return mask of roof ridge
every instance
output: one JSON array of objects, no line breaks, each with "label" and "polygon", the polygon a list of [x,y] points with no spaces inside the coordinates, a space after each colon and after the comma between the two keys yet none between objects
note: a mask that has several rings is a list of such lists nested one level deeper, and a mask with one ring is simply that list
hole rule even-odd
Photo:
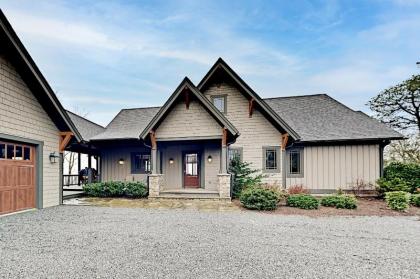
[{"label": "roof ridge", "polygon": [[328,94],[324,93],[314,93],[316,94],[311,94],[297,95],[285,96],[281,96],[273,97],[263,98],[263,100],[277,99],[286,98],[294,98],[305,97],[322,96],[328,96]]},{"label": "roof ridge", "polygon": [[124,110],[131,110],[144,109],[159,108],[163,107],[161,106],[152,106],[148,107],[144,107],[130,108],[125,108],[121,109],[121,111]]},{"label": "roof ridge", "polygon": [[105,127],[97,123],[93,122],[93,121],[86,118],[87,117],[80,116],[80,115],[75,113],[71,111],[66,109],[66,111],[78,117],[91,123],[104,129],[106,129]]}]

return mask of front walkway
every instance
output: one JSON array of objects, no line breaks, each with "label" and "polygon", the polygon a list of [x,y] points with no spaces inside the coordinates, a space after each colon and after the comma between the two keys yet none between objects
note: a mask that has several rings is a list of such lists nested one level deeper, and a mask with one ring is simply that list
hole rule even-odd
[{"label": "front walkway", "polygon": [[0,218],[0,273],[2,278],[394,278],[418,278],[420,257],[420,223],[416,217],[349,217],[312,218],[301,216],[282,216],[245,211],[225,212],[206,212],[195,210],[165,210],[134,208],[116,208],[89,206],[61,206]]}]

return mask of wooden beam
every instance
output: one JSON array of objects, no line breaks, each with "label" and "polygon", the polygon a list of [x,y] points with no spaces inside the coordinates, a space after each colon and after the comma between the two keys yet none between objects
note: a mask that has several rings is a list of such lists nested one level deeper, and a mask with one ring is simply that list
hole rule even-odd
[{"label": "wooden beam", "polygon": [[252,97],[249,101],[249,117],[253,117],[252,116],[254,109],[254,100]]},{"label": "wooden beam", "polygon": [[152,147],[152,149],[157,149],[157,143],[156,138],[155,131],[151,130],[153,131],[150,131],[150,136]]},{"label": "wooden beam", "polygon": [[289,136],[288,133],[284,133],[286,134],[282,134],[281,137],[281,149],[284,151],[286,148],[286,144],[287,146]]},{"label": "wooden beam", "polygon": [[222,128],[222,146],[227,146],[227,130],[226,128]]},{"label": "wooden beam", "polygon": [[59,135],[60,140],[59,143],[59,153],[64,152],[65,149],[70,141],[73,134],[72,132],[60,132]]},{"label": "wooden beam", "polygon": [[189,109],[190,99],[189,92],[187,88],[185,86],[184,90],[184,94],[186,107],[187,111]]}]

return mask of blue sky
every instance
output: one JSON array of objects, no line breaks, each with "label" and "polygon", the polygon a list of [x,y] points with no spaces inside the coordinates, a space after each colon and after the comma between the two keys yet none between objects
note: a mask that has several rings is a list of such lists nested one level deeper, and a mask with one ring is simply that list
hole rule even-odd
[{"label": "blue sky", "polygon": [[185,75],[197,84],[218,57],[222,57],[260,96],[265,97],[326,93],[355,109],[369,112],[364,103],[381,90],[420,72],[414,63],[420,60],[420,0],[336,1],[95,1],[35,1],[3,0],[0,5],[16,31],[65,107],[82,114],[105,126],[121,108],[127,108],[162,105]]}]

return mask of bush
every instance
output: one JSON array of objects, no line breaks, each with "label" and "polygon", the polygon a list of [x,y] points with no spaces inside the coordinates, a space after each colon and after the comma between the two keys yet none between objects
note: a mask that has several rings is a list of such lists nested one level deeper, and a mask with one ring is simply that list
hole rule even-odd
[{"label": "bush", "polygon": [[290,195],[301,194],[307,194],[310,192],[302,185],[293,185],[288,188],[288,192]]},{"label": "bush", "polygon": [[334,196],[329,196],[322,198],[321,203],[321,205],[328,207],[332,207],[348,209],[356,209],[357,207],[357,201],[355,197],[347,195],[332,195]]},{"label": "bush", "polygon": [[229,171],[233,176],[233,185],[232,194],[233,198],[238,198],[243,190],[249,187],[260,186],[263,177],[265,176],[261,174],[257,174],[259,171],[250,167],[250,163],[246,162],[242,162],[238,156],[235,156],[230,162],[229,167]]},{"label": "bush", "polygon": [[420,164],[396,162],[392,162],[384,168],[384,175],[383,180],[390,181],[397,178],[404,182],[408,186],[411,193],[415,192],[417,187],[419,187],[420,183]]},{"label": "bush", "polygon": [[83,185],[83,189],[85,193],[89,196],[98,197],[120,197],[125,196],[134,198],[141,197],[147,197],[147,186],[142,182],[128,182],[110,181],[106,182],[94,183]]},{"label": "bush", "polygon": [[385,199],[388,206],[390,208],[394,210],[403,211],[407,209],[408,209],[410,201],[410,194],[406,192],[402,191],[396,191],[392,192],[387,192],[385,195]]},{"label": "bush", "polygon": [[408,192],[411,190],[409,184],[404,181],[403,179],[399,178],[392,178],[388,180],[385,177],[378,179],[377,183],[378,185],[377,190],[380,196],[382,197],[384,196],[386,192],[392,192],[399,191]]},{"label": "bush", "polygon": [[319,200],[312,196],[307,194],[298,194],[294,195],[290,195],[287,199],[286,202],[288,206],[301,208],[302,209],[318,209],[319,205]]},{"label": "bush", "polygon": [[273,210],[277,208],[279,200],[279,196],[278,192],[271,189],[264,188],[258,187],[251,187],[246,189],[241,193],[240,197],[240,201],[245,208],[256,210]]},{"label": "bush", "polygon": [[420,194],[412,194],[411,197],[410,203],[415,206],[418,207],[420,207]]}]

